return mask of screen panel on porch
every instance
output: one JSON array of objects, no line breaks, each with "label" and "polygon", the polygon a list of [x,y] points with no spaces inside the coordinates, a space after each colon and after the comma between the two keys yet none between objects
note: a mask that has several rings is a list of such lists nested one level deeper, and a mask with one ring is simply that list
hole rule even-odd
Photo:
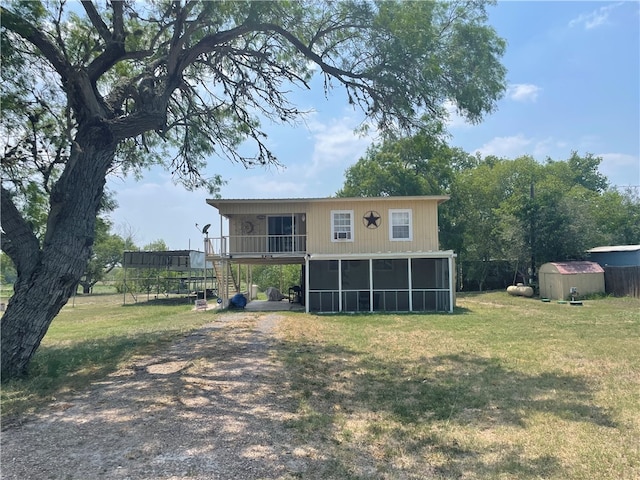
[{"label": "screen panel on porch", "polygon": [[412,302],[414,311],[448,311],[450,307],[449,279],[448,262],[447,258],[420,258],[418,259],[412,259],[411,276],[412,274]]},{"label": "screen panel on porch", "polygon": [[451,305],[449,258],[411,258],[381,259],[368,259],[318,260],[309,262],[309,310],[317,312],[355,312],[378,311],[396,312],[421,311],[450,311]]},{"label": "screen panel on porch", "polygon": [[310,311],[319,312],[335,312],[339,311],[339,293],[338,260],[322,260],[309,262],[309,307]]},{"label": "screen panel on porch", "polygon": [[408,259],[373,259],[372,266],[374,311],[409,311],[409,284],[408,263]]},{"label": "screen panel on porch", "polygon": [[369,259],[365,260],[342,260],[341,270],[342,280],[342,310],[351,312],[366,311],[370,311]]}]

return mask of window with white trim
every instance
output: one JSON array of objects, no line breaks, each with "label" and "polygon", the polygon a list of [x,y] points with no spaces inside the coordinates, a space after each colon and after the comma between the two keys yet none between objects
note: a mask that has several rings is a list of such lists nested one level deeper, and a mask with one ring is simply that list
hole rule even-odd
[{"label": "window with white trim", "polygon": [[395,241],[412,241],[412,209],[389,209],[389,228],[390,240]]},{"label": "window with white trim", "polygon": [[354,227],[353,223],[354,215],[353,210],[337,210],[335,211],[331,211],[331,218],[332,240],[334,242],[353,241],[353,233]]}]

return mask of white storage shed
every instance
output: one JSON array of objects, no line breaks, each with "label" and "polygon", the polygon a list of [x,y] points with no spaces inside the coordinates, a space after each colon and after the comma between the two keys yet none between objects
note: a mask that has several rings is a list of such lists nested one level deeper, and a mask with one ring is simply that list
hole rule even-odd
[{"label": "white storage shed", "polygon": [[546,298],[558,300],[567,300],[571,298],[571,289],[575,288],[579,297],[590,294],[597,293],[605,293],[604,270],[600,265],[594,262],[582,261],[575,261],[573,262],[556,262],[546,263],[541,266],[539,270],[540,294],[541,298]]}]

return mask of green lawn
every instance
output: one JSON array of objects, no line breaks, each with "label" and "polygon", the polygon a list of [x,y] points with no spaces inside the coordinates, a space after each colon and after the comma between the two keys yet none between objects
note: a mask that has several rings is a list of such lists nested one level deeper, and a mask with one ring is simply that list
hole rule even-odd
[{"label": "green lawn", "polygon": [[24,379],[2,383],[2,419],[9,422],[17,416],[34,411],[58,397],[86,388],[90,382],[102,378],[116,369],[135,355],[156,351],[173,338],[213,320],[213,312],[192,312],[192,306],[183,299],[149,302],[132,303],[122,306],[123,295],[106,294],[79,295],[65,306],[54,320],[30,366],[29,376]]},{"label": "green lawn", "polygon": [[[417,478],[506,479],[640,479],[640,300],[607,298],[585,301],[584,306],[541,302],[497,292],[460,296],[455,314],[326,315],[286,314],[277,331],[279,340],[271,353],[286,365],[285,382],[295,399],[296,416],[287,424],[302,443],[314,445],[329,461],[316,463],[321,471],[307,472],[309,478],[384,479]],[[100,379],[136,354],[161,349],[174,337],[214,319],[215,312],[192,312],[189,304],[121,305],[123,298],[111,295],[77,296],[75,306],[67,305],[56,319],[35,358],[29,379],[2,384],[2,419],[12,419],[43,407],[51,400],[86,388],[89,382]]]},{"label": "green lawn", "polygon": [[302,417],[291,425],[306,436],[323,442],[334,462],[326,478],[404,478],[625,479],[640,478],[640,301],[632,299],[606,299],[587,301],[583,307],[548,303],[496,293],[460,297],[455,315],[330,316],[290,318],[283,327],[281,356],[286,360]]}]

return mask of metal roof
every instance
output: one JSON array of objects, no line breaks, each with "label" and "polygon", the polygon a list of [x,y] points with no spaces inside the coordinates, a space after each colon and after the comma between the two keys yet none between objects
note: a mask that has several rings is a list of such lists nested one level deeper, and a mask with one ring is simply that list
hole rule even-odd
[{"label": "metal roof", "polygon": [[421,195],[419,196],[392,196],[370,197],[336,197],[314,198],[271,198],[267,199],[263,198],[243,199],[206,199],[207,203],[217,208],[219,205],[230,204],[237,204],[244,203],[248,204],[255,203],[315,203],[350,202],[352,201],[359,202],[375,200],[392,201],[396,201],[433,200],[437,200],[439,204],[449,200],[449,195]]},{"label": "metal roof", "polygon": [[174,271],[188,271],[192,269],[204,269],[204,253],[199,251],[189,250],[174,250],[172,251],[124,251],[123,260],[123,268],[139,268],[166,269]]},{"label": "metal roof", "polygon": [[616,252],[623,252],[636,251],[640,250],[640,245],[618,245],[616,246],[601,246],[593,248],[588,250],[589,253],[595,253]]},{"label": "metal roof", "polygon": [[604,269],[598,264],[594,262],[582,261],[577,261],[573,262],[549,262],[555,266],[559,273],[564,275],[567,274],[600,273],[604,273]]}]

